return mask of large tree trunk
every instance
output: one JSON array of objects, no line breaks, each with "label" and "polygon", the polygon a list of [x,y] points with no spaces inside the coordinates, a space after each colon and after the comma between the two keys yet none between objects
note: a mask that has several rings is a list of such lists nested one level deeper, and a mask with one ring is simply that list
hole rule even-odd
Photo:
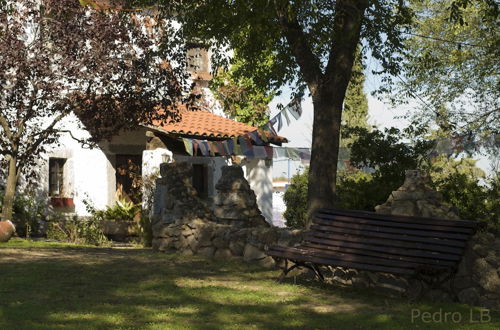
[{"label": "large tree trunk", "polygon": [[319,95],[313,98],[314,115],[313,128],[312,151],[309,174],[308,191],[308,201],[309,219],[312,212],[321,208],[332,207],[335,199],[335,189],[337,165],[340,136],[340,132],[342,105],[343,98],[341,94],[329,95],[325,92],[318,92]]},{"label": "large tree trunk", "polygon": [[365,11],[368,5],[368,1],[352,0],[338,0],[336,4],[336,13],[334,21],[334,32],[333,43],[328,64],[320,82],[312,93],[313,98],[314,114],[312,146],[312,154],[309,173],[308,196],[308,225],[310,224],[312,215],[317,209],[333,207],[336,199],[335,192],[340,135],[341,118],[343,103],[348,84],[350,80],[357,46],[359,44],[361,27]]},{"label": "large tree trunk", "polygon": [[8,173],[5,190],[5,193],[3,199],[2,213],[1,218],[3,221],[8,220],[12,220],[14,201],[15,195],[18,179],[18,174],[19,170],[17,167],[17,158],[11,156],[9,160]]}]

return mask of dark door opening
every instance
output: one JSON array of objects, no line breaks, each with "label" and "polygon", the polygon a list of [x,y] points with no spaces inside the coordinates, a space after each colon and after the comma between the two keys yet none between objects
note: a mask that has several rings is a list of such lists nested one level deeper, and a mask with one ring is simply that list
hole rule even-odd
[{"label": "dark door opening", "polygon": [[140,186],[142,171],[142,155],[116,155],[115,167],[116,171],[116,187],[117,195],[121,195],[122,198],[129,199],[134,202],[137,203],[141,201],[141,195]]},{"label": "dark door opening", "polygon": [[208,168],[206,165],[202,164],[193,164],[193,171],[192,184],[195,189],[196,189],[200,198],[207,198],[208,196]]}]

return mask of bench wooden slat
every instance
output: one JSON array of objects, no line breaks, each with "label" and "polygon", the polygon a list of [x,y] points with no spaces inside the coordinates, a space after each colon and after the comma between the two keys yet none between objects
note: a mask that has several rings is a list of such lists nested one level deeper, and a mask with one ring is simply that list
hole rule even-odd
[{"label": "bench wooden slat", "polygon": [[353,236],[357,236],[371,238],[381,238],[393,241],[403,241],[433,244],[447,246],[457,247],[461,248],[465,247],[465,242],[463,241],[434,238],[427,238],[419,236],[413,236],[402,234],[399,235],[390,233],[383,233],[365,230],[350,229],[346,228],[328,226],[312,225],[310,229],[317,231],[326,232],[324,233],[347,234]]},{"label": "bench wooden slat", "polygon": [[372,224],[368,224],[367,221],[362,222],[345,222],[340,219],[335,218],[336,221],[326,220],[318,218],[314,218],[313,223],[318,225],[353,229],[371,231],[375,232],[394,233],[398,234],[419,236],[426,237],[432,237],[449,239],[466,240],[470,237],[466,234],[460,234],[445,232],[430,230],[419,230],[402,228],[398,228],[380,225]]},{"label": "bench wooden slat", "polygon": [[392,247],[396,247],[410,249],[422,250],[448,253],[461,255],[465,249],[461,248],[444,246],[432,244],[401,241],[397,241],[382,239],[369,238],[365,237],[353,236],[337,234],[330,234],[319,232],[311,232],[307,234],[316,237],[324,238],[339,241],[343,241],[374,245]]},{"label": "bench wooden slat", "polygon": [[[306,252],[313,256],[329,259],[339,260],[347,262],[353,262],[366,264],[370,265],[385,266],[397,268],[403,268],[414,269],[420,266],[428,265],[426,264],[383,258],[364,256],[348,253],[344,251],[340,253],[329,253],[328,251],[317,249],[301,248],[297,249],[293,248],[288,248],[277,246],[273,246],[271,249],[275,251],[286,252],[298,253],[298,252],[302,253]],[[446,268],[441,265],[437,266],[435,265],[437,269],[438,267]]]},{"label": "bench wooden slat", "polygon": [[312,256],[307,254],[307,250],[305,253],[293,253],[289,251],[281,251],[269,250],[268,253],[271,256],[282,258],[286,258],[293,261],[311,262],[313,263],[320,264],[343,267],[352,268],[363,270],[396,274],[405,275],[413,275],[415,272],[415,270],[382,266],[371,265],[359,263],[345,261],[328,258],[324,258]]},{"label": "bench wooden slat", "polygon": [[363,255],[372,256],[390,259],[405,261],[410,261],[422,264],[427,264],[439,266],[454,267],[457,263],[458,260],[456,261],[443,260],[431,258],[418,257],[412,256],[398,255],[380,252],[364,249],[357,249],[345,247],[331,246],[333,245],[316,244],[312,242],[306,242],[301,245],[307,248],[325,250],[333,252],[340,252],[344,251],[349,253]]},{"label": "bench wooden slat", "polygon": [[403,256],[418,257],[441,260],[456,261],[460,260],[461,256],[454,254],[439,253],[430,251],[426,251],[405,249],[390,247],[385,247],[366,244],[352,242],[336,241],[314,237],[306,237],[304,243],[310,242],[315,243],[322,244],[326,246],[333,246],[341,248],[351,248],[361,250],[366,250],[379,252],[397,256]]},{"label": "bench wooden slat", "polygon": [[479,225],[478,221],[464,220],[456,220],[440,219],[420,217],[408,216],[391,215],[385,214],[380,214],[372,212],[362,211],[343,210],[335,209],[322,209],[317,212],[317,214],[329,214],[342,215],[359,218],[370,218],[384,221],[397,222],[401,222],[421,224],[461,227],[476,229]]},{"label": "bench wooden slat", "polygon": [[468,234],[474,234],[474,229],[469,228],[448,226],[423,224],[402,222],[387,221],[383,221],[379,219],[353,218],[348,217],[340,215],[322,214],[315,214],[315,219],[323,219],[327,221],[335,220],[336,221],[343,221],[353,223],[354,221],[359,224],[368,224],[372,225],[389,227],[394,228],[403,228],[425,230],[440,231],[450,233],[450,232]]}]

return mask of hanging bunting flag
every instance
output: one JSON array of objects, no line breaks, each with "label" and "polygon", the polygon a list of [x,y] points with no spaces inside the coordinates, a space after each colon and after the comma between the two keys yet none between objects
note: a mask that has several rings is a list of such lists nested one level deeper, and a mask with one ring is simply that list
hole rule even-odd
[{"label": "hanging bunting flag", "polygon": [[283,112],[281,112],[276,116],[277,118],[277,131],[280,131],[282,128],[283,123],[282,122],[281,113]]},{"label": "hanging bunting flag", "polygon": [[230,146],[230,142],[233,142],[231,141],[233,140],[230,139],[226,140],[222,141],[222,142],[226,155],[232,155],[233,151],[233,150]]},{"label": "hanging bunting flag", "polygon": [[262,145],[264,144],[262,139],[260,138],[259,133],[256,129],[255,131],[254,131],[247,133],[249,137],[250,137],[252,141],[254,141],[256,145]]},{"label": "hanging bunting flag", "polygon": [[234,147],[233,151],[235,155],[241,155],[243,154],[240,146],[238,143],[238,137],[234,137],[233,140],[233,149]]},{"label": "hanging bunting flag", "polygon": [[300,157],[296,149],[295,148],[291,148],[287,147],[285,148],[287,156],[287,157],[293,160],[300,160]]},{"label": "hanging bunting flag", "polygon": [[248,158],[255,158],[255,156],[253,148],[254,147],[250,148],[249,148],[245,151],[242,153]]},{"label": "hanging bunting flag", "polygon": [[260,128],[257,130],[260,137],[263,141],[265,143],[267,143],[269,141],[265,130],[261,128]]},{"label": "hanging bunting flag", "polygon": [[247,147],[251,149],[253,146],[250,138],[248,134],[244,134],[243,137]]},{"label": "hanging bunting flag", "polygon": [[224,148],[223,143],[220,141],[216,141],[215,144],[217,148],[218,153],[222,156],[226,156],[227,155]]},{"label": "hanging bunting flag", "polygon": [[210,154],[210,156],[214,157],[217,152],[217,149],[213,142],[214,141],[207,141]]},{"label": "hanging bunting flag", "polygon": [[196,156],[198,155],[198,149],[199,143],[200,141],[195,139],[194,138],[192,142],[193,146],[193,155]]},{"label": "hanging bunting flag", "polygon": [[208,156],[209,154],[208,143],[205,141],[200,141],[199,146],[200,151],[203,156]]},{"label": "hanging bunting flag", "polygon": [[293,117],[297,120],[299,119],[302,113],[301,103],[301,99],[299,98],[295,98],[287,105],[285,109],[287,109]]},{"label": "hanging bunting flag", "polygon": [[268,123],[266,126],[269,127],[270,131],[275,135],[276,135],[275,125],[276,125],[278,120],[277,117],[278,116],[274,116]]},{"label": "hanging bunting flag", "polygon": [[254,146],[253,149],[254,153],[254,157],[257,158],[263,158],[261,159],[267,158],[266,148],[265,150],[264,146]]},{"label": "hanging bunting flag", "polygon": [[239,145],[243,154],[245,154],[245,153],[248,149],[248,147],[243,136],[240,136],[238,137]]},{"label": "hanging bunting flag", "polygon": [[193,147],[192,142],[191,140],[186,138],[182,138],[186,152],[190,155],[192,156],[193,154]]},{"label": "hanging bunting flag", "polygon": [[287,125],[288,127],[290,124],[290,119],[288,115],[288,110],[285,108],[282,112],[285,118]]},{"label": "hanging bunting flag", "polygon": [[269,132],[273,135],[276,136],[277,134],[271,122],[268,122],[267,124],[263,126],[263,128],[264,130]]},{"label": "hanging bunting flag", "polygon": [[269,146],[264,146],[267,156],[268,159],[272,159],[273,157],[273,147]]}]

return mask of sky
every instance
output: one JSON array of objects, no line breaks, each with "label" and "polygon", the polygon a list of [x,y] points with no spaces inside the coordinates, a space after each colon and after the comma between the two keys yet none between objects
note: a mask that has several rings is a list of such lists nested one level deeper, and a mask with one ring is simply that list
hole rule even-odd
[{"label": "sky", "polygon": [[[408,120],[398,118],[414,107],[418,107],[418,101],[412,100],[407,105],[394,108],[375,97],[369,94],[381,84],[378,77],[371,74],[370,69],[365,70],[366,79],[364,89],[368,99],[369,115],[368,121],[370,125],[375,126],[380,129],[394,127],[401,129],[406,127],[410,124]],[[282,145],[285,147],[299,147],[310,148],[311,146],[313,119],[313,110],[312,99],[309,97],[305,97],[302,102],[303,113],[299,120],[295,120],[291,117],[291,122],[288,127],[285,122],[278,134],[287,138],[290,142]],[[290,177],[303,167],[299,161],[275,160],[273,167],[273,177],[283,176]],[[279,112],[277,105],[281,103],[284,107],[290,102],[291,96],[291,89],[288,87],[283,89],[282,94],[274,98],[269,106],[271,110],[271,118]],[[477,166],[487,173],[491,172],[490,162],[486,157],[477,156],[478,161]]]}]

